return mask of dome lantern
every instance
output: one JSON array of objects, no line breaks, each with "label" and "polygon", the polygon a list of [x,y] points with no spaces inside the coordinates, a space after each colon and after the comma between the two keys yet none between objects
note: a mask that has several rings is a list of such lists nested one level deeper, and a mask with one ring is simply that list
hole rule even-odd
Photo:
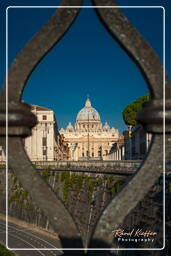
[{"label": "dome lantern", "polygon": [[85,103],[85,107],[91,107],[91,102],[88,97]]}]

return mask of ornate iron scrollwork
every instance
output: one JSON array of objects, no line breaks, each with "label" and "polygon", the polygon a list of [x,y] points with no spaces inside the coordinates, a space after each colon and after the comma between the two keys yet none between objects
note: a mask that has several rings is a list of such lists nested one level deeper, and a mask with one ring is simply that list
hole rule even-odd
[{"label": "ornate iron scrollwork", "polygon": [[[46,183],[40,176],[32,165],[25,152],[22,141],[22,137],[28,136],[32,127],[36,124],[36,120],[34,116],[31,112],[28,105],[21,102],[22,92],[27,81],[32,72],[42,59],[57,43],[66,32],[73,22],[79,12],[79,8],[59,8],[54,15],[44,27],[35,35],[16,58],[8,74],[8,122],[9,126],[8,130],[9,140],[9,166],[13,169],[23,188],[27,190],[35,202],[45,213],[53,226],[55,231],[59,234],[63,248],[80,248],[88,246],[93,247],[112,247],[113,239],[112,229],[121,223],[128,214],[147,193],[151,187],[157,180],[161,174],[163,169],[163,157],[162,153],[163,147],[163,88],[164,78],[163,69],[159,59],[150,46],[130,23],[122,12],[117,8],[95,8],[100,19],[114,39],[118,41],[127,53],[139,67],[148,84],[151,95],[151,101],[145,105],[143,111],[139,114],[139,119],[145,127],[147,131],[154,134],[152,143],[148,155],[140,167],[135,174],[122,190],[108,205],[99,217],[93,232],[90,237],[91,242],[81,237],[78,229],[71,215],[60,200]],[[5,149],[5,85],[0,97],[1,101],[0,110],[0,126],[1,144]],[[166,75],[166,132],[171,133],[170,123],[171,121],[170,100],[171,92],[169,80]],[[117,7],[115,1],[109,0],[93,0],[93,5],[100,6],[110,6]],[[80,6],[84,0],[63,0],[60,6]],[[170,153],[168,135],[166,135],[166,159],[169,159]]]}]

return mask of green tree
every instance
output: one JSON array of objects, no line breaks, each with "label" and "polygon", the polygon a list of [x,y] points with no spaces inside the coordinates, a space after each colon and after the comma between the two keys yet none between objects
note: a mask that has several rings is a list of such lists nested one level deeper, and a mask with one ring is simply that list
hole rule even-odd
[{"label": "green tree", "polygon": [[137,99],[133,102],[126,106],[122,113],[124,121],[127,124],[125,125],[130,125],[134,126],[138,124],[137,120],[136,119],[137,113],[142,109],[142,105],[144,102],[149,100],[149,95],[144,95],[146,96],[143,96]]}]

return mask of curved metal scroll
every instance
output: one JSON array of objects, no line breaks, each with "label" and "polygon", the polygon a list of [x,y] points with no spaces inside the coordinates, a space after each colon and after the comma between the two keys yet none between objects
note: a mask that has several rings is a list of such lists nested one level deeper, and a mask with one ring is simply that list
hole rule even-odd
[{"label": "curved metal scroll", "polygon": [[[35,116],[30,112],[30,108],[27,104],[19,102],[20,101],[24,87],[31,73],[41,60],[48,52],[61,38],[72,24],[79,11],[79,8],[59,8],[54,15],[49,21],[30,41],[16,58],[9,72],[8,77],[8,118],[9,130],[8,134],[12,136],[9,137],[9,165],[15,173],[22,185],[24,189],[28,190],[33,200],[44,212],[53,226],[54,230],[59,234],[64,247],[82,247],[81,237],[72,217],[58,197],[53,192],[46,182],[40,176],[32,165],[25,152],[22,141],[22,137],[30,135],[30,130],[36,123]],[[0,132],[1,135],[5,135],[5,86],[1,96],[1,120],[0,125],[3,126]],[[75,5],[79,6],[82,4],[82,0],[76,0],[72,1],[68,0],[62,0],[61,6],[70,6]],[[5,137],[1,143],[5,149]]]},{"label": "curved metal scroll", "polygon": [[115,8],[96,8],[97,13],[100,19],[113,38],[122,46],[128,55],[132,57],[132,59],[139,68],[147,82],[151,95],[151,101],[145,104],[143,110],[140,114],[138,118],[143,124],[147,131],[157,133],[163,133],[163,87],[165,81],[166,99],[166,110],[168,109],[166,116],[166,132],[171,132],[171,126],[169,125],[171,121],[171,114],[169,110],[171,106],[171,99],[170,101],[171,89],[170,82],[168,76],[164,74],[162,65],[158,57],[151,47],[144,39],[140,34],[131,24],[122,12],[118,9],[115,1],[111,0],[91,0],[97,6],[112,6]]},{"label": "curved metal scroll", "polygon": [[[127,54],[131,55],[133,61],[137,64],[148,83],[149,89],[151,93],[151,101],[145,105],[143,111],[139,113],[138,120],[143,124],[147,131],[156,134],[153,137],[152,143],[148,155],[140,167],[130,181],[125,186],[119,194],[113,199],[102,213],[97,222],[97,225],[92,236],[94,240],[101,241],[101,239],[112,246],[113,236],[112,232],[118,225],[122,223],[124,219],[129,213],[146,194],[155,183],[161,174],[163,169],[163,137],[159,134],[163,132],[163,93],[164,75],[162,66],[159,59],[150,46],[129,22],[122,12],[117,8],[96,8],[97,13],[102,22],[110,33],[121,45],[125,50]],[[108,6],[116,6],[115,1],[109,0],[101,0],[100,2],[97,0],[92,0],[95,5]],[[171,90],[168,78],[166,76],[166,87],[167,97],[171,96]],[[167,141],[166,159],[168,159],[170,154],[169,146]],[[171,120],[170,111],[167,112],[167,122]],[[169,126],[167,126],[166,133],[171,131]],[[97,246],[101,246],[99,242]]]},{"label": "curved metal scroll", "polygon": [[[55,230],[60,236],[64,248],[69,247],[71,248],[82,247],[79,231],[78,231],[73,219],[62,203],[36,171],[30,162],[24,150],[21,137],[30,136],[30,130],[36,123],[35,116],[31,114],[30,110],[28,105],[20,102],[24,86],[33,69],[37,66],[39,62],[58,41],[63,36],[74,20],[79,10],[78,8],[60,8],[45,26],[36,35],[26,46],[16,59],[9,72],[8,78],[9,94],[9,151],[9,163],[11,167],[15,172],[23,187],[28,190],[32,198],[48,217]],[[146,79],[153,99],[146,105],[140,114],[139,119],[148,131],[154,133],[153,141],[148,155],[142,165],[129,182],[123,189],[109,204],[105,209],[99,219],[92,235],[92,242],[91,246],[95,247],[95,243],[99,248],[105,246],[111,247],[113,242],[112,230],[123,221],[126,216],[146,194],[161,174],[163,169],[162,162],[162,150],[163,140],[161,135],[163,122],[163,104],[162,100],[163,94],[163,68],[158,58],[151,48],[135,29],[131,25],[118,8],[97,8],[96,10],[100,18],[112,36],[119,41],[126,51],[133,59],[140,68]],[[0,119],[0,135],[5,136],[5,88],[0,98],[4,102],[1,106]],[[167,94],[166,109],[166,120],[168,121],[167,132],[171,132],[170,122],[171,118],[170,113],[170,104],[169,102],[170,90],[168,78],[166,78],[166,90]],[[94,5],[112,6],[116,5],[115,1],[109,0],[93,0]],[[63,6],[82,5],[82,0],[65,0],[61,2]],[[170,151],[167,143],[168,150],[165,157],[169,157]],[[87,240],[84,245],[89,243]],[[4,138],[3,145],[5,146]]]}]

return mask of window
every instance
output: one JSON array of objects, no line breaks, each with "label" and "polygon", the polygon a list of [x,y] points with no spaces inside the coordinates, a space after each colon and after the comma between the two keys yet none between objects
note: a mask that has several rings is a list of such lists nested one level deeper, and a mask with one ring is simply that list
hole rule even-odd
[{"label": "window", "polygon": [[82,157],[84,157],[84,151],[82,154]]},{"label": "window", "polygon": [[2,156],[2,150],[0,150],[0,156]]},{"label": "window", "polygon": [[42,119],[45,120],[47,120],[47,116],[45,115],[43,115]]},{"label": "window", "polygon": [[108,154],[108,150],[105,150],[106,156]]},{"label": "window", "polygon": [[94,157],[94,153],[92,153],[92,157]]},{"label": "window", "polygon": [[43,155],[46,156],[47,154],[47,150],[43,150]]},{"label": "window", "polygon": [[47,139],[48,138],[44,137],[42,139],[42,146],[47,146]]},{"label": "window", "polygon": [[45,123],[45,130],[47,133],[48,128],[47,130],[47,123]]},{"label": "window", "polygon": [[101,157],[101,151],[98,151],[98,156]]}]

